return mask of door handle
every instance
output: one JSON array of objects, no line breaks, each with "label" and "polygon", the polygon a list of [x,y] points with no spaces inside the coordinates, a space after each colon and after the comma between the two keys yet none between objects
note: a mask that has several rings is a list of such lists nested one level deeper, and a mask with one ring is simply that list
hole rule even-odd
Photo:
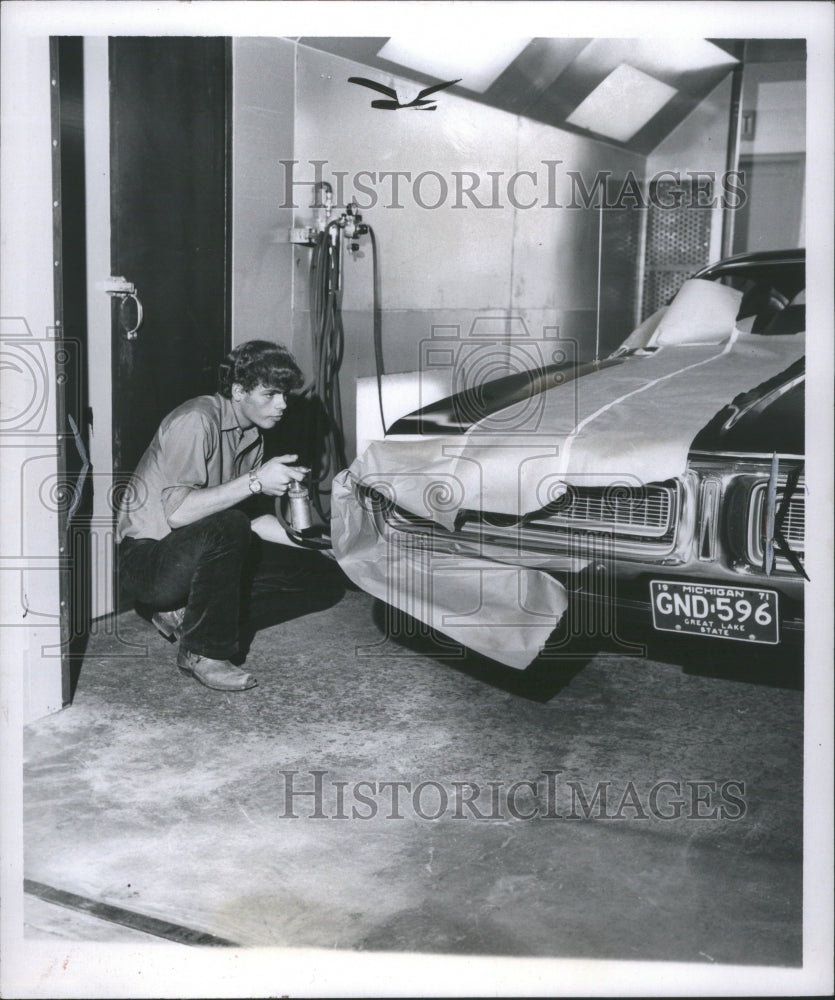
[{"label": "door handle", "polygon": [[120,276],[110,276],[106,279],[95,284],[96,290],[102,291],[111,296],[117,296],[120,302],[119,313],[119,320],[122,324],[123,306],[131,298],[135,304],[136,314],[134,325],[129,328],[123,328],[123,334],[126,340],[132,341],[136,340],[143,320],[143,308],[135,285]]}]

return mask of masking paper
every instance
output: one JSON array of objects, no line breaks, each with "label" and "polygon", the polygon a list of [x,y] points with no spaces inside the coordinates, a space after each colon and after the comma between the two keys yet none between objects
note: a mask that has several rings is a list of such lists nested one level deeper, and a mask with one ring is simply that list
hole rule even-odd
[{"label": "masking paper", "polygon": [[536,657],[567,607],[566,589],[548,573],[457,553],[438,553],[424,547],[412,548],[398,542],[397,536],[387,538],[378,532],[373,518],[357,499],[351,472],[344,471],[333,482],[331,528],[334,554],[347,575],[367,592],[445,634],[464,645],[511,667],[524,668]]},{"label": "masking paper", "polygon": [[[567,606],[565,589],[549,575],[528,565],[511,549],[499,555],[461,545],[457,554],[437,554],[401,547],[394,553],[356,497],[356,484],[378,490],[401,508],[451,530],[460,508],[523,517],[558,499],[567,484],[580,486],[641,485],[679,477],[685,472],[690,445],[701,428],[735,397],[761,384],[803,356],[806,342],[802,335],[763,337],[733,328],[734,301],[727,302],[731,325],[723,343],[702,343],[694,332],[682,337],[683,342],[623,358],[563,386],[548,389],[475,423],[464,435],[389,438],[372,443],[334,485],[332,534],[335,554],[349,577],[364,589],[468,645],[512,666],[523,667],[533,660]],[[706,335],[715,340],[717,327],[714,315]]]}]

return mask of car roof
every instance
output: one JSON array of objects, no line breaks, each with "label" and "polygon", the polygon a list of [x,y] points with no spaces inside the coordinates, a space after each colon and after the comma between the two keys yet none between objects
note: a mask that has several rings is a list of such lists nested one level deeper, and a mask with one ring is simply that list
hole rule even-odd
[{"label": "car roof", "polygon": [[791,249],[743,253],[729,257],[709,265],[697,273],[694,277],[712,277],[723,272],[729,274],[739,270],[748,271],[759,267],[768,268],[776,266],[785,266],[794,267],[805,264],[806,251],[803,247],[799,249]]}]

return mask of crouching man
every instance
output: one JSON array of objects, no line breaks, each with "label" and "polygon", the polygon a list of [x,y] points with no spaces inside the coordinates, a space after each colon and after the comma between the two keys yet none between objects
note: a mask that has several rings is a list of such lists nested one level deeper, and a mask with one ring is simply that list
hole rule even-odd
[{"label": "crouching man", "polygon": [[304,592],[312,596],[303,610],[331,605],[341,596],[343,579],[335,563],[316,552],[294,546],[274,514],[259,512],[257,497],[280,498],[294,480],[302,480],[307,470],[293,466],[297,455],[285,455],[264,461],[263,431],[274,427],[282,417],[289,393],[303,385],[302,373],[288,350],[268,341],[250,341],[234,349],[220,368],[218,393],[186,401],[164,419],[135,471],[120,508],[117,532],[121,591],[148,608],[154,624],[167,638],[180,641],[176,664],[183,673],[218,691],[241,691],[257,685],[255,677],[229,660],[240,657],[242,631],[256,623],[269,624],[270,611],[282,616],[282,604],[293,605]]}]

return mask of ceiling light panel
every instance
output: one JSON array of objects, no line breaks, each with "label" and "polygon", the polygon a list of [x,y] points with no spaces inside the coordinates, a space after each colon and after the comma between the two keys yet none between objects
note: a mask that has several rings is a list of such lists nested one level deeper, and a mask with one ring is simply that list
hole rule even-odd
[{"label": "ceiling light panel", "polygon": [[461,79],[460,86],[476,93],[484,93],[530,42],[531,38],[484,38],[466,43],[455,34],[447,36],[418,36],[407,38],[390,38],[377,53],[379,57],[442,80]]},{"label": "ceiling light panel", "polygon": [[737,59],[706,39],[690,38],[656,38],[635,40],[639,57],[631,61],[649,68],[660,76],[676,77],[693,72],[724,67],[729,68],[738,63]]},{"label": "ceiling light panel", "polygon": [[626,63],[621,63],[596,87],[566,119],[568,123],[618,141],[627,142],[668,103],[677,92],[674,88]]}]

